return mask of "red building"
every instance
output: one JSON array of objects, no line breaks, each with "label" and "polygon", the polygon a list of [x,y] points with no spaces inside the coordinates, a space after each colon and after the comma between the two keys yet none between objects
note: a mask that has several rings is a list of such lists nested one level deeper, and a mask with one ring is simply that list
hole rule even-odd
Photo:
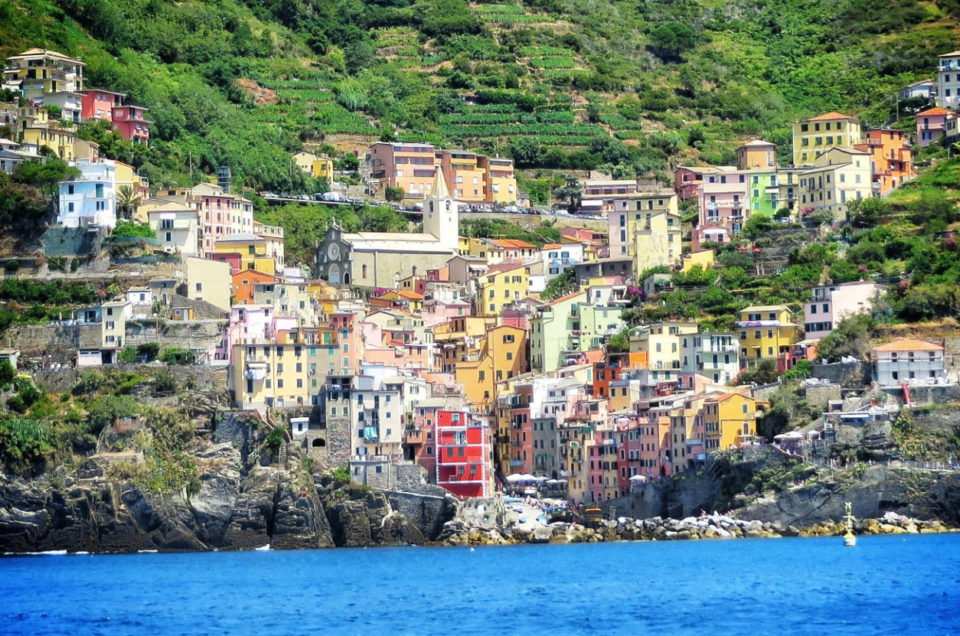
[{"label": "red building", "polygon": [[90,89],[85,91],[81,95],[81,115],[83,120],[100,119],[112,122],[113,108],[122,106],[126,94],[100,89]]},{"label": "red building", "polygon": [[490,447],[490,432],[487,423],[465,411],[439,410],[436,417],[434,440],[435,444],[436,478],[437,484],[460,498],[491,496],[493,491]]},{"label": "red building", "polygon": [[112,114],[113,129],[119,132],[124,139],[136,143],[148,144],[150,135],[148,127],[152,122],[145,119],[145,112],[147,108],[139,106],[127,105],[113,107]]}]

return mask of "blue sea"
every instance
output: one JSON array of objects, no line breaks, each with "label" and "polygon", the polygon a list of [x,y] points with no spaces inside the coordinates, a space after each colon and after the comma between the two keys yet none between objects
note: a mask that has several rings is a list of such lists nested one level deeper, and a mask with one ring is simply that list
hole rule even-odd
[{"label": "blue sea", "polygon": [[522,546],[478,548],[393,548],[174,554],[32,556],[0,558],[0,634],[306,634],[540,634],[649,634],[956,634],[960,633],[960,535],[860,537],[856,548],[843,548],[840,538],[777,539]]}]

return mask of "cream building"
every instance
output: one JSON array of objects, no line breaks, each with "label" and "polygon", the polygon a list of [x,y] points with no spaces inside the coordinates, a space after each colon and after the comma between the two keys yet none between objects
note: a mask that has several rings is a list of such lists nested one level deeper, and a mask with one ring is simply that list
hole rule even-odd
[{"label": "cream building", "polygon": [[862,142],[860,124],[852,117],[836,112],[831,112],[803,121],[793,123],[793,165],[800,166],[813,164],[818,156],[829,149],[843,147],[851,147]]},{"label": "cream building", "polygon": [[226,312],[230,310],[231,282],[230,267],[229,263],[188,256],[183,259],[186,289],[186,297],[194,300],[205,301]]},{"label": "cream building", "polygon": [[799,180],[799,206],[801,210],[808,209],[815,211],[825,210],[831,213],[834,221],[841,221],[847,218],[847,204],[853,201],[872,197],[872,172],[871,153],[867,150],[860,150],[852,148],[834,148],[826,151],[817,157],[812,167],[800,173]]},{"label": "cream building", "polygon": [[425,202],[423,226],[425,233],[378,233],[374,232],[344,233],[336,222],[330,224],[323,242],[318,246],[315,258],[315,274],[333,284],[393,288],[399,285],[400,280],[412,275],[425,275],[428,269],[439,269],[458,252],[459,213],[457,204],[447,190],[442,171],[437,169],[432,190],[434,194]]}]

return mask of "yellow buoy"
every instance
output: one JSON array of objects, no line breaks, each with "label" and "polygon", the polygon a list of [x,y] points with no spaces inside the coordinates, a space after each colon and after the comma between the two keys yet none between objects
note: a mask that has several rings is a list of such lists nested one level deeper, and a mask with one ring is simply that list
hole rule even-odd
[{"label": "yellow buoy", "polygon": [[852,504],[849,502],[845,502],[845,511],[846,513],[843,519],[845,526],[846,532],[843,536],[843,545],[846,547],[852,547],[856,546],[856,535],[853,533],[855,518],[852,514]]}]

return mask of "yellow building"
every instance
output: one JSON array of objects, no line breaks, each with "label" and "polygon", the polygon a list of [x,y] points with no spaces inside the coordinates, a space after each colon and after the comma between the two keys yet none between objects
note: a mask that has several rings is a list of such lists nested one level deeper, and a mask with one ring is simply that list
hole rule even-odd
[{"label": "yellow building", "polygon": [[512,263],[502,263],[490,266],[486,273],[477,279],[477,314],[485,316],[498,316],[506,305],[522,300],[528,296],[529,276],[528,268],[522,264]]},{"label": "yellow building", "polygon": [[737,148],[737,165],[739,170],[757,169],[764,170],[771,169],[776,170],[776,145],[772,143],[757,139],[755,139]]},{"label": "yellow building", "polygon": [[230,370],[230,383],[235,405],[242,408],[298,406],[310,404],[307,367],[308,347],[302,344],[286,343],[287,344],[272,343],[253,345],[238,344],[233,346]]},{"label": "yellow building", "polygon": [[852,117],[836,112],[831,112],[806,120],[793,123],[793,164],[797,166],[813,164],[818,155],[831,148],[845,147],[850,148],[857,144],[862,143],[860,124]]},{"label": "yellow building", "polygon": [[328,183],[332,183],[334,180],[334,163],[332,159],[325,157],[317,157],[312,163],[311,168],[313,177],[326,179]]},{"label": "yellow building", "polygon": [[799,340],[800,328],[792,322],[791,312],[786,305],[772,305],[770,306],[750,306],[741,311],[741,320],[736,324],[739,330],[741,350],[741,364],[748,367],[751,362],[766,358],[775,358],[781,354],[789,352],[791,346]]},{"label": "yellow building", "polygon": [[608,217],[610,257],[633,256],[636,260],[634,272],[658,265],[672,265],[678,263],[681,256],[681,219],[678,206],[678,197],[674,191],[660,190],[635,194],[628,197],[614,199]]},{"label": "yellow building", "polygon": [[458,201],[473,202],[484,202],[486,198],[485,191],[487,175],[487,171],[481,164],[480,155],[468,151],[446,150],[437,151],[437,163],[442,169],[443,174],[447,181],[447,187],[452,196]]},{"label": "yellow building", "polygon": [[650,325],[641,329],[630,337],[630,350],[632,359],[634,353],[646,354],[646,368],[653,372],[653,380],[674,381],[682,370],[682,355],[681,336],[698,333],[698,323],[670,322]]},{"label": "yellow building", "polygon": [[214,246],[214,254],[234,254],[239,255],[239,269],[252,269],[272,276],[276,274],[276,260],[267,253],[267,242],[264,238],[251,233],[234,233],[217,240]]},{"label": "yellow building", "polygon": [[711,249],[697,251],[683,255],[681,271],[685,273],[698,266],[705,270],[713,267],[715,260],[715,251]]},{"label": "yellow building", "polygon": [[703,431],[705,451],[709,453],[731,449],[750,441],[757,435],[756,423],[767,404],[752,397],[738,393],[726,393],[709,397],[705,402],[699,416]]},{"label": "yellow building", "polygon": [[17,129],[20,143],[39,147],[43,146],[54,152],[61,159],[65,161],[71,161],[75,160],[74,146],[76,141],[75,132],[72,127],[61,127],[59,122],[50,120],[46,110],[35,106],[26,106],[18,109]]},{"label": "yellow building", "polygon": [[294,162],[301,171],[307,174],[312,174],[313,164],[318,158],[316,155],[305,151],[296,152],[292,157]]},{"label": "yellow building", "polygon": [[186,296],[193,300],[205,301],[226,312],[230,311],[231,283],[230,264],[218,261],[188,256],[183,259],[187,291]]},{"label": "yellow building", "polygon": [[670,411],[671,461],[671,473],[682,472],[693,466],[698,459],[697,455],[703,452],[703,444],[697,433],[697,415],[700,413],[707,395],[695,395],[678,404]]},{"label": "yellow building", "polygon": [[646,216],[644,220],[638,222],[635,231],[634,258],[635,256],[634,272],[642,272],[652,267],[663,266],[671,267],[679,263],[682,256],[682,246],[681,218],[679,214],[673,214],[665,212]]}]

